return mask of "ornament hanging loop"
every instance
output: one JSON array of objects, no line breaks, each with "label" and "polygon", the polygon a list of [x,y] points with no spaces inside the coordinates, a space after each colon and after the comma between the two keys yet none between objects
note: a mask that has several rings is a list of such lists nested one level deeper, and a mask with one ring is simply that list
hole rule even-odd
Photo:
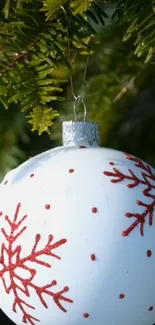
[{"label": "ornament hanging loop", "polygon": [[84,116],[83,120],[85,123],[87,116],[87,112],[86,105],[84,100],[85,99],[81,97],[83,96],[78,95],[80,96],[75,97],[74,105],[73,110],[74,108],[74,115],[75,121],[78,121],[77,114],[77,106],[78,102],[81,102],[83,106],[84,112]]},{"label": "ornament hanging loop", "polygon": [[67,13],[64,7],[62,6],[60,6],[64,13],[66,21],[67,33],[67,37],[68,43],[67,41],[68,49],[68,56],[70,68],[71,75],[70,76],[70,82],[72,95],[75,101],[74,100],[74,105],[73,107],[74,111],[74,115],[75,121],[78,121],[77,114],[77,106],[78,102],[81,102],[83,106],[84,112],[84,119],[83,117],[84,122],[86,121],[87,113],[86,105],[84,100],[87,94],[88,86],[88,84],[86,80],[86,77],[88,66],[90,55],[90,54],[88,55],[85,66],[83,77],[83,84],[85,89],[84,90],[84,94],[83,96],[79,95],[76,96],[74,89],[73,74],[71,52],[70,42],[69,31],[69,23]]}]

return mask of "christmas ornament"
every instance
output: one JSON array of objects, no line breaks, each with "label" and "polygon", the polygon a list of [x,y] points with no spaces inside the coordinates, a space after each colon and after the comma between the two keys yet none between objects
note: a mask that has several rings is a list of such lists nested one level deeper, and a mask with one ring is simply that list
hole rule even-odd
[{"label": "christmas ornament", "polygon": [[140,159],[128,154],[109,149],[99,147],[99,135],[97,123],[85,122],[63,122],[63,146],[50,150],[31,159],[7,174],[0,186],[0,307],[12,321],[19,325],[26,324],[57,325],[115,325],[153,325],[155,321],[155,284],[154,280],[155,268],[155,170]]}]

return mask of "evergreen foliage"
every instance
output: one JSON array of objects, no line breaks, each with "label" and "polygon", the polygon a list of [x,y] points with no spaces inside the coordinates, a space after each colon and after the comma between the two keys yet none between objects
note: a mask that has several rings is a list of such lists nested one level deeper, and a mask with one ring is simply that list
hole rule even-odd
[{"label": "evergreen foliage", "polygon": [[[6,0],[2,11],[4,15],[0,25],[0,45],[1,49],[0,54],[0,100],[7,110],[10,103],[21,103],[23,113],[30,109],[30,114],[26,115],[33,126],[33,130],[38,130],[40,135],[44,131],[49,132],[49,127],[53,124],[52,120],[59,115],[57,111],[52,109],[55,101],[60,101],[64,99],[61,95],[63,83],[68,81],[57,78],[53,78],[53,73],[58,67],[61,61],[71,70],[68,54],[68,41],[70,44],[72,58],[76,53],[83,53],[87,54],[91,50],[89,45],[91,38],[91,34],[94,30],[88,19],[86,12],[93,2],[92,0],[83,1],[50,0],[16,1]],[[94,19],[98,20],[98,8],[96,5],[93,13],[89,10],[88,15],[93,15]],[[66,18],[64,12],[66,12],[68,23],[66,22]],[[100,17],[103,13],[100,9]]]},{"label": "evergreen foliage", "polygon": [[134,40],[134,44],[136,47],[135,53],[139,58],[142,54],[146,55],[145,62],[147,63],[152,57],[155,52],[155,1],[147,0],[122,0],[118,2],[118,3],[115,11],[113,17],[117,16],[120,23],[126,25],[126,31],[123,40],[125,41],[132,37]]}]

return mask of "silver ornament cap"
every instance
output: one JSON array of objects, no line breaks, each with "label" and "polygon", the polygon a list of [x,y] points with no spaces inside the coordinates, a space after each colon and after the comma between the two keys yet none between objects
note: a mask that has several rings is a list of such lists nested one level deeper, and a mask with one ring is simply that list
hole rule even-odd
[{"label": "silver ornament cap", "polygon": [[99,126],[97,123],[88,121],[66,121],[64,122],[63,123],[63,128],[62,132],[63,136],[63,145],[66,146],[81,146],[79,145],[88,146],[99,146],[100,142]]}]

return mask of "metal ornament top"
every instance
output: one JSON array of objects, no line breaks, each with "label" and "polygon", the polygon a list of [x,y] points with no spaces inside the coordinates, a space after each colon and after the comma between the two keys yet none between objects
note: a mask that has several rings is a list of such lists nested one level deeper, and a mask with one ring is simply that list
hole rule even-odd
[{"label": "metal ornament top", "polygon": [[67,121],[63,122],[63,145],[66,146],[92,146],[99,146],[100,142],[99,127],[97,123],[88,121]]},{"label": "metal ornament top", "polygon": [[[63,145],[66,146],[87,146],[85,147],[92,146],[99,146],[100,142],[100,139],[99,128],[98,124],[94,122],[86,121],[87,115],[87,110],[84,99],[82,96],[74,96],[75,100],[74,105],[74,115],[75,121],[67,121],[63,122]],[[81,102],[83,106],[84,114],[83,121],[78,121],[77,112],[77,105],[80,101]]]}]

